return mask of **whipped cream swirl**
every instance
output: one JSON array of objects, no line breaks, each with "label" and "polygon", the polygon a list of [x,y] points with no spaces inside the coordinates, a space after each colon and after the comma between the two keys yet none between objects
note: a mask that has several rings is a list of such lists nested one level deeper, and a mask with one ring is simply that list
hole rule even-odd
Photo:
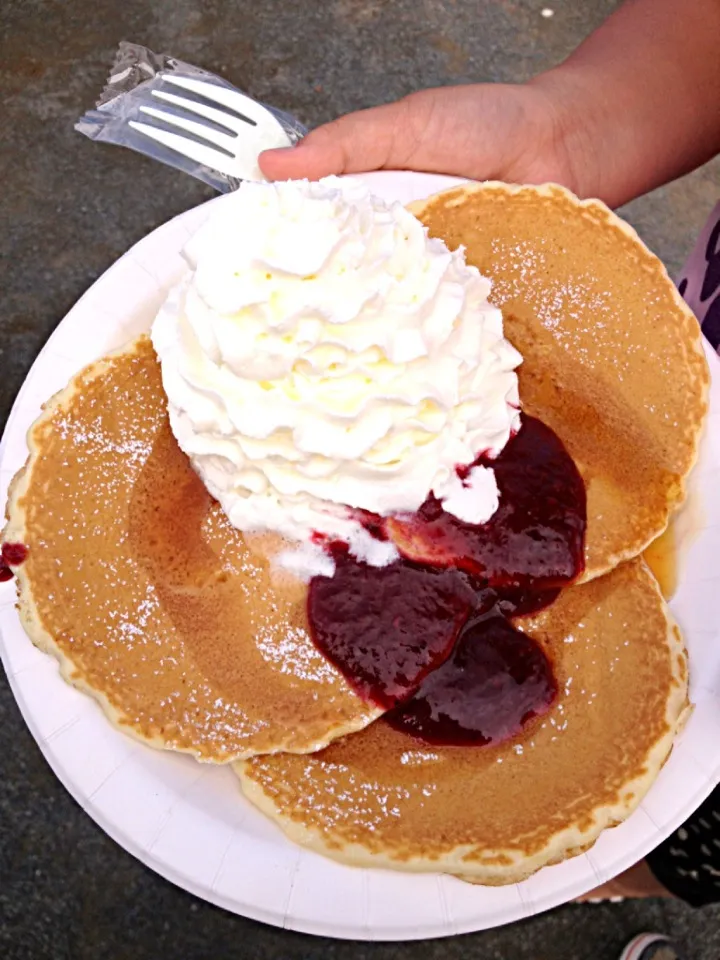
[{"label": "whipped cream swirl", "polygon": [[244,183],[237,192],[217,202],[206,225],[189,241],[184,253],[191,270],[169,296],[153,324],[152,340],[160,359],[173,432],[212,495],[219,500],[233,525],[244,531],[274,531],[304,546],[285,560],[298,571],[331,572],[333,563],[310,545],[321,535],[348,542],[353,553],[375,566],[389,562],[395,555],[392,545],[372,538],[348,507],[384,516],[415,511],[431,492],[451,505],[461,501],[463,517],[484,523],[497,508],[498,496],[493,471],[473,469],[463,488],[455,467],[471,463],[482,450],[498,454],[519,424],[516,368],[522,357],[503,336],[502,313],[487,302],[491,283],[440,240],[429,238],[423,226],[400,203],[383,203],[356,180],[330,177],[318,182]]}]

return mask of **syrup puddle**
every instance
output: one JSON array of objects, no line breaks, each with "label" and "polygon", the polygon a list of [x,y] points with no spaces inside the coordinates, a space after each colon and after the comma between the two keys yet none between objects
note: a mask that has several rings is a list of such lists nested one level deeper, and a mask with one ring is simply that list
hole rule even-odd
[{"label": "syrup puddle", "polygon": [[647,547],[644,553],[644,559],[658,582],[664,598],[669,601],[676,591],[678,580],[677,540],[674,520],[661,535]]},{"label": "syrup puddle", "polygon": [[668,601],[675,595],[679,582],[683,558],[693,542],[702,530],[705,523],[705,513],[698,490],[691,480],[688,496],[681,508],[672,518],[666,530],[646,548],[643,557],[658,582],[664,598]]}]

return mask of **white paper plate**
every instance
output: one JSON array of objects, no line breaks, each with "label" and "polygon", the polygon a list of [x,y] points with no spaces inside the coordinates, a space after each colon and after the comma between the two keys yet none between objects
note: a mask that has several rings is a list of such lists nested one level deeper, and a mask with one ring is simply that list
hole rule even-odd
[{"label": "white paper plate", "polygon": [[[720,413],[720,362],[708,352],[714,379],[710,419],[699,466],[693,476],[694,498],[702,504],[702,531],[687,548],[673,610],[685,632],[691,658],[692,696],[697,708],[663,772],[638,811],[622,826],[605,832],[589,853],[546,869],[519,885],[494,888],[472,886],[449,877],[409,875],[344,867],[290,844],[276,827],[246,802],[230,770],[201,766],[188,757],[153,751],[115,731],[92,700],[61,681],[55,660],[37,651],[24,634],[14,607],[14,583],[0,584],[0,651],[13,692],[28,725],[54,771],[85,811],[120,845],[167,879],[211,902],[248,917],[310,933],[361,939],[409,939],[448,935],[496,926],[554,907],[606,881],[639,859],[684,821],[720,779]],[[59,325],[35,363],[14,405],[0,448],[0,504],[4,503],[9,481],[27,458],[25,435],[45,400],[80,368],[147,329],[168,288],[181,273],[180,249],[209,213],[207,203],[168,222],[136,245],[100,278]],[[366,176],[376,194],[408,203],[456,183],[452,178],[418,174],[379,173]]]}]

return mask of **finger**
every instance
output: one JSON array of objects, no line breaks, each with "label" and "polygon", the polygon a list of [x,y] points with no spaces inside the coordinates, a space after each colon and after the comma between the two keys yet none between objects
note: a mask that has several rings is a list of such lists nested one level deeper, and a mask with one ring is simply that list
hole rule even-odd
[{"label": "finger", "polygon": [[415,141],[407,107],[403,101],[393,103],[349,114],[316,129],[294,147],[265,151],[259,155],[259,163],[264,175],[273,180],[301,178],[316,179],[328,175],[361,172],[386,168],[398,168],[404,165]]}]

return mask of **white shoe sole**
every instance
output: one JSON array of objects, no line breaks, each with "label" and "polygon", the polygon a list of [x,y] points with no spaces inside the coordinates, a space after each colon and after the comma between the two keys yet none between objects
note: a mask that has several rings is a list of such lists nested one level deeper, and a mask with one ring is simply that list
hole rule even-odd
[{"label": "white shoe sole", "polygon": [[667,937],[659,934],[641,934],[632,940],[625,948],[618,960],[640,960],[643,953],[649,946],[656,944],[666,944],[670,942]]}]

